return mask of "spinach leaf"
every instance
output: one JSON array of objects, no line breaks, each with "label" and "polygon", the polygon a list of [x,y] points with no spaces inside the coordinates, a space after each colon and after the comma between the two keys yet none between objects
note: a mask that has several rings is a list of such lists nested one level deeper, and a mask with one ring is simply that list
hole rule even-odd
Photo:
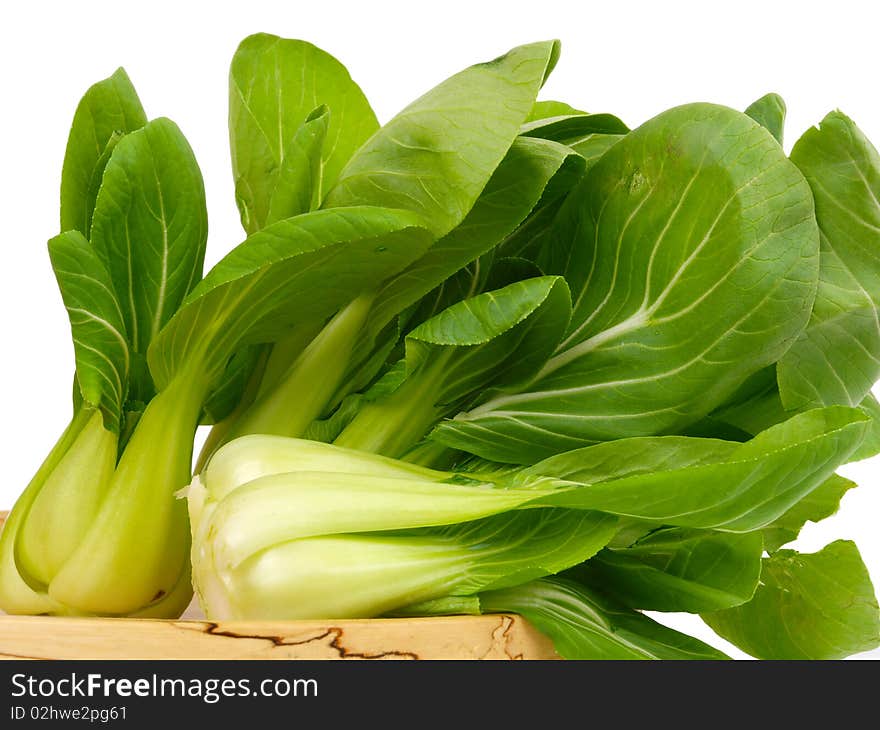
[{"label": "spinach leaf", "polygon": [[880,613],[868,572],[855,545],[850,541],[834,541],[818,553],[801,554],[791,550],[781,550],[763,561],[761,583],[751,601],[731,609],[703,614],[703,619],[716,633],[753,656],[763,659],[839,659],[858,652],[871,650],[880,645]]}]

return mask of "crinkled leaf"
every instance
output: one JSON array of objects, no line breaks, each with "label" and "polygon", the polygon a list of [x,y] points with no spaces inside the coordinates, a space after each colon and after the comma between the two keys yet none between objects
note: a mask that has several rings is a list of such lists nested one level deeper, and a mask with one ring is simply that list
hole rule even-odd
[{"label": "crinkled leaf", "polygon": [[607,548],[582,566],[580,575],[588,584],[604,591],[629,607],[661,611],[681,611],[697,613],[731,607],[748,601],[756,589],[761,571],[762,537],[760,533],[731,534],[676,528],[666,528],[650,533],[627,548]]},{"label": "crinkled leaf", "polygon": [[151,347],[149,357],[151,372],[161,388],[187,363],[199,364],[208,383],[220,377],[229,357],[243,345],[271,341],[287,333],[293,325],[324,321],[360,291],[402,269],[425,251],[433,239],[419,224],[420,219],[409,212],[369,207],[317,211],[279,222],[249,237],[225,257],[200,282]]},{"label": "crinkled leaf", "polygon": [[850,119],[838,111],[825,116],[820,126],[811,128],[795,144],[790,157],[807,178],[815,198],[816,214],[820,231],[820,265],[819,288],[808,327],[780,361],[777,370],[782,401],[787,409],[839,404],[856,405],[863,399],[880,376],[880,207],[880,157],[870,142]]},{"label": "crinkled leaf", "polygon": [[323,105],[315,110],[307,117],[287,146],[274,190],[271,195],[266,225],[316,209],[320,206],[323,182],[323,164],[322,155],[329,124],[329,110]]},{"label": "crinkled leaf", "polygon": [[426,226],[440,238],[463,221],[515,139],[520,125],[531,109],[538,91],[555,64],[559,51],[559,42],[543,42],[518,47],[492,61],[470,67],[446,80],[411,104],[385,125],[354,154],[326,198],[326,206],[378,204],[412,210],[421,216]]},{"label": "crinkled leaf", "polygon": [[501,611],[518,613],[551,639],[557,652],[565,659],[597,660],[649,659],[706,660],[728,659],[723,653],[694,638],[665,627],[642,614],[625,607],[583,584],[570,579],[553,577],[502,590],[480,594],[481,609],[485,612]]},{"label": "crinkled leaf", "polygon": [[854,543],[847,541],[835,541],[816,553],[804,554],[789,550],[781,550],[763,561],[761,583],[751,601],[740,606],[702,615],[705,622],[719,635],[753,656],[762,659],[841,659],[855,653],[871,650],[880,645],[880,612],[869,574]]},{"label": "crinkled leaf", "polygon": [[68,139],[62,171],[61,186],[61,231],[77,230],[85,236],[89,236],[95,201],[105,165],[110,157],[106,154],[108,147],[112,150],[114,139],[140,128],[148,121],[136,92],[124,70],[120,67],[114,74],[89,88],[77,106]]},{"label": "crinkled leaf", "polygon": [[169,120],[160,118],[125,136],[116,146],[106,167],[93,218],[91,242],[110,275],[122,312],[132,353],[131,397],[147,402],[154,392],[145,364],[146,352],[151,342],[201,276],[207,236],[207,215],[203,182],[193,152],[177,126]]},{"label": "crinkled leaf", "polygon": [[723,402],[749,377],[781,356],[803,329],[814,297],[818,272],[818,236],[809,186],[770,134],[743,113],[703,103],[668,110],[624,137],[606,153],[567,200],[553,233],[570,247],[556,246],[548,272],[564,274],[571,288],[575,308],[567,337],[533,382],[520,392],[495,397],[441,427],[435,437],[453,447],[471,450],[488,459],[526,463],[590,443],[633,436],[674,432],[694,423]]},{"label": "crinkled leaf", "polygon": [[292,172],[292,166],[286,156],[301,126],[317,106],[326,105],[330,114],[322,156],[323,189],[329,189],[350,157],[379,127],[376,117],[363,93],[340,62],[329,54],[309,43],[262,33],[249,36],[240,44],[233,58],[230,73],[230,137],[236,196],[244,229],[249,233],[264,227],[269,217],[272,198],[279,182]]},{"label": "crinkled leaf", "polygon": [[783,144],[784,125],[786,113],[786,106],[782,97],[774,93],[768,93],[755,101],[745,109],[745,114],[752,118],[768,130],[779,143]]},{"label": "crinkled leaf", "polygon": [[80,394],[87,403],[102,410],[106,427],[119,434],[122,407],[128,391],[129,346],[122,314],[114,293],[109,274],[93,248],[80,232],[71,231],[53,238],[49,243],[50,258],[70,321],[76,361],[76,378]]},{"label": "crinkled leaf", "polygon": [[860,409],[830,407],[799,414],[742,444],[708,439],[670,436],[627,439],[604,443],[555,456],[521,471],[519,480],[544,475],[584,485],[541,499],[542,503],[568,507],[594,509],[670,525],[737,532],[754,530],[769,525],[833,474],[861,442],[869,419]]}]

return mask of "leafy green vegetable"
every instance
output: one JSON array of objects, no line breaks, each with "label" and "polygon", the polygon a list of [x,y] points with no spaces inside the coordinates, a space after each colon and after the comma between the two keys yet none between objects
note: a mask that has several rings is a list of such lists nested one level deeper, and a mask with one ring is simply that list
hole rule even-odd
[{"label": "leafy green vegetable", "polygon": [[271,197],[266,221],[267,225],[318,208],[320,204],[324,179],[322,153],[326,138],[329,120],[329,110],[323,104],[309,115],[297,131],[287,148],[286,159]]},{"label": "leafy green vegetable", "polygon": [[752,600],[740,606],[703,615],[703,619],[721,636],[755,657],[766,659],[837,659],[876,647],[880,641],[880,614],[872,583],[856,547],[852,542],[842,540],[831,543],[818,553],[800,554],[791,550],[781,550],[763,561],[761,583]]},{"label": "leafy green vegetable", "polygon": [[[242,41],[233,58],[230,73],[230,136],[236,196],[244,229],[250,234],[283,217],[285,203],[281,200],[296,195],[290,182],[307,173],[302,166],[304,154],[310,161],[316,144],[320,150],[320,185],[313,187],[314,195],[320,200],[322,190],[329,190],[347,161],[380,126],[365,96],[341,63],[329,54],[305,41],[284,39],[268,34],[254,34]],[[310,118],[322,104],[329,110],[329,115]],[[308,123],[316,121],[327,129],[321,131]]]},{"label": "leafy green vegetable", "polygon": [[201,276],[207,233],[207,214],[202,178],[192,151],[177,126],[168,119],[157,119],[123,138],[116,146],[106,168],[96,203],[91,232],[91,244],[110,275],[115,295],[121,309],[131,350],[133,400],[148,401],[154,392],[145,361],[147,348]]},{"label": "leafy green vegetable", "polygon": [[134,131],[146,124],[147,119],[136,92],[124,69],[120,68],[111,76],[93,85],[82,98],[75,112],[64,158],[61,181],[61,231],[75,230],[89,236],[95,201],[105,167],[116,143],[124,135]]},{"label": "leafy green vegetable", "polygon": [[[169,392],[152,400],[155,390],[144,359],[147,347],[201,275],[207,230],[203,184],[190,147],[176,126],[164,118],[147,123],[127,76],[121,71],[87,91],[75,117],[65,158],[62,191],[62,221],[73,226],[49,242],[50,257],[70,320],[76,359],[74,412],[69,426],[15,506],[0,539],[0,603],[11,612],[91,613],[176,615],[189,601],[188,541],[185,509],[173,503],[162,478],[184,483],[189,475],[193,411],[189,392]],[[155,451],[157,432],[171,442],[168,450]]]},{"label": "leafy green vegetable", "polygon": [[[229,434],[266,433],[301,435],[310,423],[345,395],[345,379],[370,380],[383,359],[373,357],[375,340],[396,315],[460,268],[486,251],[517,226],[539,200],[547,184],[562,170],[580,164],[567,148],[549,143],[525,144],[525,155],[512,150],[518,129],[557,58],[558,44],[551,42],[520,47],[491,62],[471,67],[443,82],[401,112],[357,150],[324,200],[324,208],[388,205],[409,211],[441,241],[400,275],[401,286],[389,281],[398,270],[390,270],[383,276],[364,276],[370,287],[339,289],[353,304],[339,312],[308,348],[286,366],[284,374],[271,389],[261,388],[262,395],[238,417]],[[528,177],[520,192],[498,207],[493,185],[509,186],[513,171],[524,170]],[[464,222],[463,231],[445,236],[473,211],[475,217]],[[532,165],[540,172],[536,179],[530,179]],[[511,166],[500,165],[506,156],[511,157]],[[366,378],[355,370],[366,365]],[[485,190],[484,205],[475,206]],[[379,353],[387,355],[380,340]]]},{"label": "leafy green vegetable", "polygon": [[[339,60],[306,42],[257,33],[241,42],[231,63],[229,129],[236,202],[247,237],[202,278],[207,228],[204,185],[192,149],[173,121],[147,118],[123,70],[89,88],[74,115],[62,172],[61,233],[48,242],[50,259],[70,322],[76,364],[71,421],[19,499],[0,535],[0,606],[13,613],[169,617],[181,614],[195,587],[208,618],[337,618],[515,611],[536,625],[566,658],[723,659],[723,653],[651,620],[643,611],[698,612],[716,632],[759,658],[834,658],[880,645],[880,611],[865,567],[852,543],[837,542],[814,556],[783,549],[806,523],[832,515],[853,483],[834,473],[839,466],[880,452],[880,407],[870,391],[880,375],[880,257],[875,255],[880,157],[851,119],[834,111],[801,138],[788,159],[782,147],[785,103],[772,93],[739,111],[702,102],[669,109],[633,130],[611,113],[588,113],[562,102],[535,100],[560,53],[557,41],[528,44],[449,77],[380,127],[366,97]],[[214,425],[192,474],[193,437],[199,423]]]},{"label": "leafy green vegetable", "polygon": [[[492,488],[478,482],[456,484],[445,474],[330,445],[277,437],[253,436],[235,440],[218,451],[201,478],[194,480],[188,495],[194,534],[195,581],[203,601],[213,615],[288,618],[370,616],[443,595],[467,595],[553,573],[579,563],[607,544],[616,531],[616,519],[599,513],[532,509],[519,513],[503,514],[548,492],[546,488],[510,490]],[[339,503],[356,505],[356,509],[338,510]],[[340,583],[352,589],[340,596]]]},{"label": "leafy green vegetable", "polygon": [[407,107],[357,150],[328,193],[325,204],[331,207],[380,203],[417,212],[437,238],[448,233],[464,219],[514,140],[520,125],[531,109],[538,91],[559,57],[558,42],[545,42],[518,47],[492,61],[471,67],[453,76]]},{"label": "leafy green vegetable", "polygon": [[127,395],[129,368],[131,354],[124,317],[109,274],[98,254],[81,233],[70,231],[49,241],[50,258],[70,320],[74,345],[78,389],[83,401],[102,410],[107,427],[114,432],[119,431],[123,408]]},{"label": "leafy green vegetable", "polygon": [[588,486],[560,491],[558,495],[543,499],[544,503],[575,508],[593,509],[676,526],[746,532],[764,527],[827,479],[861,442],[868,419],[860,409],[833,407],[808,411],[767,430],[742,445],[718,440],[681,437],[637,438],[610,442],[556,456],[521,471],[524,479],[545,475]]},{"label": "leafy green vegetable", "polygon": [[334,443],[390,456],[400,456],[421,440],[434,423],[471,395],[484,389],[524,380],[537,371],[556,346],[564,331],[570,306],[567,287],[560,277],[539,277],[514,283],[499,290],[478,295],[450,307],[413,330],[406,338],[406,351],[401,382],[386,396],[372,398],[341,433]]},{"label": "leafy green vegetable", "polygon": [[850,489],[855,487],[856,483],[835,474],[830,477],[811,492],[797,502],[788,510],[762,530],[764,537],[764,546],[770,552],[774,552],[783,545],[795,540],[807,521],[818,522],[836,513],[843,495]]},{"label": "leafy green vegetable", "polygon": [[831,112],[820,125],[805,132],[792,151],[792,160],[804,173],[812,189],[820,232],[820,272],[818,293],[808,326],[778,364],[779,387],[782,401],[787,409],[837,404],[856,405],[865,397],[880,375],[880,320],[877,309],[880,298],[880,269],[877,262],[880,245],[880,212],[876,203],[880,192],[880,155],[854,123],[840,112]]},{"label": "leafy green vegetable", "polygon": [[580,583],[564,578],[546,578],[508,589],[480,595],[480,606],[485,612],[502,611],[519,613],[551,638],[558,653],[565,659],[600,659],[607,660],[640,659],[715,660],[729,657],[698,640],[658,624],[643,614],[630,610]]},{"label": "leafy green vegetable", "polygon": [[[541,201],[548,187],[556,176],[577,176],[584,170],[581,161],[566,146],[537,139],[517,138],[497,168],[464,220],[446,236],[435,243],[428,252],[399,275],[387,281],[379,290],[363,335],[358,347],[369,347],[381,331],[399,314],[439,285],[443,286],[455,273],[489,251],[514,232]],[[469,295],[480,293],[468,281]]]},{"label": "leafy green vegetable", "polygon": [[760,533],[729,534],[670,528],[664,528],[650,533],[627,548],[606,548],[582,567],[581,577],[589,584],[617,598],[626,606],[661,611],[683,611],[695,613],[731,607],[748,601],[756,589],[761,570],[762,538]]},{"label": "leafy green vegetable", "polygon": [[[432,240],[418,217],[405,211],[370,207],[317,211],[281,221],[253,235],[224,258],[199,283],[153,345],[149,354],[150,366],[159,387],[164,387],[177,373],[193,362],[201,364],[200,378],[219,377],[227,360],[242,346],[253,342],[270,341],[286,332],[295,322],[321,321],[348,302],[352,290],[366,289],[369,283],[398,271],[427,249]],[[328,289],[325,282],[332,279],[335,287]]]},{"label": "leafy green vegetable", "polygon": [[786,108],[784,100],[778,94],[770,93],[763,96],[754,102],[745,109],[745,114],[752,118],[768,130],[779,143],[783,144],[783,137]]},{"label": "leafy green vegetable", "polygon": [[769,134],[743,114],[711,105],[690,105],[667,111],[630,133],[609,149],[568,199],[555,227],[559,248],[548,271],[565,276],[573,293],[573,314],[568,333],[557,352],[527,387],[494,397],[439,427],[433,436],[449,446],[474,450],[484,458],[525,463],[591,443],[624,437],[670,432],[695,422],[726,400],[747,377],[779,358],[802,330],[815,294],[818,260],[818,239],[809,187]]}]

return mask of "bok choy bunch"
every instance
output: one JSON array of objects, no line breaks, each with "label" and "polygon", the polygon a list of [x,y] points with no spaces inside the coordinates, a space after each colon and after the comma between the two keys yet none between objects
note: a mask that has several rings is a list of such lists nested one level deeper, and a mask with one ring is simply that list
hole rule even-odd
[{"label": "bok choy bunch", "polygon": [[[302,351],[297,371],[322,374],[305,392],[317,405],[299,404],[303,412],[318,415],[347,362],[331,356],[340,341],[346,347],[378,285],[425,256],[437,238],[461,223],[510,149],[558,55],[556,42],[520,46],[491,62],[466,69],[427,93],[380,130],[363,96],[336,60],[308,44],[294,43],[304,62],[314,63],[319,84],[301,97],[324,99],[298,117],[277,116],[286,126],[268,137],[233,108],[233,133],[250,140],[234,153],[235,164],[253,173],[236,187],[247,218],[248,238],[201,279],[206,228],[202,185],[191,153],[174,126],[163,120],[147,123],[130,83],[120,74],[90,90],[78,108],[65,161],[62,189],[62,235],[49,245],[71,322],[78,357],[74,421],[17,504],[3,533],[0,566],[0,606],[12,612],[178,615],[191,596],[188,559],[189,535],[185,505],[172,495],[190,481],[193,437],[198,422],[209,422],[236,405],[255,353],[276,342],[278,353]],[[257,74],[245,97],[266,100],[271,79]],[[257,36],[244,42],[262,47],[288,46],[272,36]],[[397,193],[387,191],[388,179],[402,181]],[[275,407],[295,418],[280,396]],[[561,167],[566,154],[550,161]]]},{"label": "bok choy bunch", "polygon": [[143,615],[175,615],[184,609],[191,596],[186,512],[171,499],[171,489],[189,475],[192,449],[191,438],[199,416],[198,393],[181,386],[159,394],[147,365],[147,350],[201,276],[208,227],[202,178],[192,151],[177,126],[166,118],[148,121],[135,91],[123,69],[88,89],[75,112],[64,160],[61,187],[61,234],[49,242],[50,258],[70,321],[76,359],[73,414],[69,424],[16,504],[0,537],[0,608],[13,613],[97,613]]},{"label": "bok choy bunch", "polygon": [[[452,75],[380,127],[365,95],[338,60],[307,42],[258,33],[241,42],[230,68],[230,141],[236,200],[246,238],[202,278],[206,217],[201,177],[186,140],[168,119],[148,120],[122,71],[89,90],[75,115],[62,176],[62,232],[48,246],[76,345],[74,412],[69,426],[17,503],[0,538],[0,607],[11,612],[177,616],[196,590],[209,618],[334,618],[508,611],[520,613],[551,637],[563,657],[722,659],[717,649],[656,623],[644,611],[697,613],[721,636],[760,658],[842,657],[880,644],[880,617],[869,574],[853,543],[839,541],[810,556],[787,548],[805,523],[831,515],[852,483],[836,473],[842,465],[880,452],[879,406],[869,391],[880,377],[880,156],[851,119],[834,111],[786,152],[781,145],[785,106],[775,94],[762,97],[743,112],[706,102],[674,107],[631,129],[616,117],[536,98],[559,57],[558,42],[532,43]],[[192,475],[193,438],[198,424],[213,426]]]},{"label": "bok choy bunch", "polygon": [[[837,111],[803,136],[788,157],[781,146],[785,104],[768,94],[743,112],[701,102],[669,109],[631,131],[612,115],[586,114],[560,102],[537,102],[468,214],[454,228],[435,229],[438,239],[424,256],[356,297],[322,327],[299,327],[251,356],[238,405],[212,433],[188,496],[193,533],[194,580],[205,611],[214,618],[333,618],[507,610],[522,613],[552,637],[565,656],[623,658],[719,658],[718,651],[651,621],[641,610],[695,612],[725,638],[757,656],[815,658],[845,656],[880,644],[880,616],[867,571],[853,543],[838,542],[811,556],[784,549],[805,523],[831,515],[851,483],[834,473],[843,464],[878,453],[877,406],[869,391],[880,375],[878,314],[876,197],[880,194],[880,158],[852,121]],[[295,112],[257,95],[260,78],[303,70],[298,43],[260,36],[241,45],[231,78],[234,115],[269,122]],[[253,200],[238,194],[245,225],[254,225]],[[250,191],[249,168],[238,166],[236,188]],[[841,575],[825,581],[820,571],[837,558]],[[420,151],[443,156],[444,140],[438,137]],[[383,193],[398,194],[398,174],[387,174]],[[529,179],[534,193],[513,205]],[[784,639],[793,625],[803,636]]]}]

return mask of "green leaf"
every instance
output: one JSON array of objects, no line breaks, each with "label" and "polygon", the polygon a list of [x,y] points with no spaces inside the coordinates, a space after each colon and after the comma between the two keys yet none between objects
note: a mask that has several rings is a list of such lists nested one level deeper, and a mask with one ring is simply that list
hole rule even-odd
[{"label": "green leaf", "polygon": [[91,242],[110,275],[122,312],[132,355],[132,398],[146,402],[154,394],[144,362],[148,346],[201,276],[207,235],[207,216],[202,178],[191,148],[176,125],[169,120],[159,118],[123,138],[116,146],[106,168],[93,219]]},{"label": "green leaf", "polygon": [[330,188],[351,156],[379,127],[376,117],[363,93],[340,62],[329,54],[309,43],[262,33],[249,36],[240,44],[233,58],[230,73],[230,140],[237,201],[243,226],[249,234],[265,226],[270,214],[271,202],[278,183],[291,173],[296,161],[287,160],[288,151],[297,154],[294,139],[313,110],[324,104],[329,110],[330,116],[322,153],[322,177],[324,190]]},{"label": "green leaf", "polygon": [[413,531],[413,535],[429,535],[467,549],[470,558],[464,566],[448,594],[462,596],[511,587],[570,568],[593,556],[610,541],[617,529],[617,519],[594,512],[576,512],[552,509],[539,509],[501,514],[475,521]]},{"label": "green leaf", "polygon": [[726,608],[744,603],[751,598],[757,586],[761,570],[762,538],[760,533],[728,534],[676,528],[666,528],[652,532],[628,548],[607,548],[582,566],[580,575],[587,583],[603,590],[625,605],[635,608],[662,611],[682,611],[696,613]]},{"label": "green leaf", "polygon": [[555,141],[570,146],[574,146],[581,143],[595,135],[613,135],[622,136],[631,130],[616,116],[609,114],[567,114],[528,122],[521,127],[520,134],[525,137],[535,137]]},{"label": "green leaf", "polygon": [[[339,445],[394,457],[399,457],[421,440],[434,423],[467,398],[486,389],[517,383],[531,376],[552,352],[564,332],[570,307],[567,285],[561,277],[539,277],[521,282],[459,302],[416,328],[406,338],[405,372],[392,371],[367,393],[370,400],[335,441]],[[377,397],[376,392],[381,386],[384,397]]]},{"label": "green leaf", "polygon": [[783,545],[795,540],[806,522],[818,522],[836,513],[843,495],[850,489],[858,486],[853,482],[835,474],[797,502],[787,511],[762,530],[766,551],[773,552]]},{"label": "green leaf", "polygon": [[434,244],[429,251],[399,275],[387,281],[379,290],[360,346],[367,348],[381,331],[401,312],[437,287],[442,285],[458,270],[474,261],[498,244],[523,222],[543,197],[547,188],[556,176],[579,174],[584,165],[569,149],[557,143],[536,139],[519,138],[514,142],[461,224]]},{"label": "green leaf", "polygon": [[320,206],[323,181],[323,169],[322,154],[329,124],[329,110],[323,105],[312,112],[305,120],[288,145],[283,159],[276,184],[271,196],[266,225],[316,209]]},{"label": "green leaf", "polygon": [[801,554],[791,550],[781,550],[763,561],[761,584],[750,602],[737,607],[702,615],[705,622],[719,635],[753,656],[762,659],[841,659],[855,653],[871,650],[880,645],[880,613],[868,572],[854,543],[847,541],[835,541],[816,554]]},{"label": "green leaf", "polygon": [[95,251],[81,233],[72,230],[49,240],[50,258],[70,321],[74,345],[77,384],[83,399],[94,407],[101,409],[107,429],[119,434],[122,407],[127,395],[128,383],[129,348],[123,316],[113,290],[109,275]]},{"label": "green leaf", "polygon": [[539,374],[522,392],[495,397],[440,427],[434,438],[493,460],[526,463],[594,442],[682,430],[725,402],[749,376],[777,360],[803,330],[815,292],[818,264],[818,237],[809,186],[767,131],[738,111],[707,104],[693,104],[666,111],[616,142],[570,195],[557,221],[547,272],[563,274],[571,286],[574,310],[567,337]]},{"label": "green leaf", "polygon": [[256,344],[242,348],[230,358],[220,385],[213,390],[203,405],[201,424],[216,424],[231,414],[238,404],[246,390],[249,386],[253,387],[251,379],[259,363],[266,357],[262,347]]},{"label": "green leaf", "polygon": [[850,119],[838,111],[826,116],[818,128],[809,129],[794,146],[790,158],[804,173],[813,192],[820,233],[820,271],[818,291],[808,327],[778,363],[779,390],[786,409],[836,404],[855,405],[863,399],[880,376],[880,208],[880,157],[870,142]]},{"label": "green leaf", "polygon": [[512,612],[520,614],[551,639],[558,653],[565,659],[593,659],[612,660],[637,659],[715,660],[728,658],[721,652],[696,639],[668,628],[639,613],[620,605],[598,592],[570,579],[554,577],[539,580],[504,590],[489,592],[479,595],[483,612]]},{"label": "green leaf", "polygon": [[441,402],[452,402],[489,383],[496,388],[518,383],[535,372],[554,348],[566,326],[570,304],[567,286],[561,277],[540,277],[513,283],[499,290],[484,293],[454,305],[412,331],[407,337],[407,362],[409,371],[443,358],[443,386],[440,392]]},{"label": "green leaf", "polygon": [[869,424],[864,438],[861,445],[851,456],[851,461],[858,461],[870,458],[880,453],[880,404],[872,394],[870,394],[858,405],[870,418]]},{"label": "green leaf", "polygon": [[831,407],[799,414],[744,443],[675,436],[634,438],[604,443],[555,456],[521,471],[518,479],[527,481],[541,475],[583,485],[542,499],[540,503],[573,508],[593,509],[669,525],[745,533],[770,524],[832,475],[861,442],[869,418],[859,409]]},{"label": "green leaf", "polygon": [[526,119],[526,123],[542,119],[566,115],[586,114],[564,102],[549,100],[541,100],[535,102],[529,114]]},{"label": "green leaf", "polygon": [[62,171],[61,186],[61,231],[76,230],[85,235],[89,235],[97,191],[96,180],[99,186],[107,159],[106,150],[112,150],[114,139],[140,128],[148,121],[136,92],[124,70],[120,67],[114,74],[90,87],[77,106],[68,139]]},{"label": "green leaf", "polygon": [[433,239],[419,224],[421,219],[408,212],[379,208],[363,207],[317,211],[279,222],[247,238],[205,276],[152,345],[149,355],[150,369],[160,389],[187,365],[198,368],[198,375],[209,383],[220,377],[228,359],[242,346],[275,340],[287,333],[294,324],[325,320],[360,292],[406,266],[425,251]]},{"label": "green leaf", "polygon": [[622,135],[602,134],[594,134],[572,145],[572,149],[580,155],[585,161],[588,169],[592,167],[608,150],[622,138]]},{"label": "green leaf", "polygon": [[768,93],[755,101],[745,109],[745,114],[752,118],[768,130],[781,145],[783,141],[784,125],[786,113],[786,106],[782,97],[774,93]]},{"label": "green leaf", "polygon": [[542,42],[518,47],[495,60],[468,68],[443,82],[411,104],[390,121],[355,153],[328,194],[325,203],[329,207],[366,204],[385,205],[414,211],[422,217],[427,227],[439,238],[462,222],[511,146],[523,121],[531,109],[538,91],[555,64],[559,51],[559,42]]}]

